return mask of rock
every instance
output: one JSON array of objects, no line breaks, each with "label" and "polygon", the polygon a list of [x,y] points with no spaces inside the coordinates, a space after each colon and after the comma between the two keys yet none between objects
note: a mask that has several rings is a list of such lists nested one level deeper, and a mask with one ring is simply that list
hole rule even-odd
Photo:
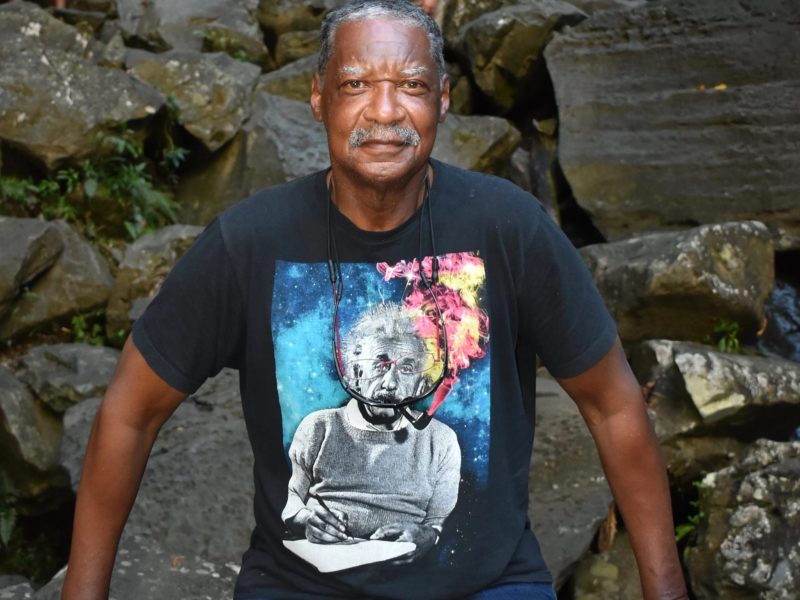
[{"label": "rock", "polygon": [[172,225],[141,237],[127,248],[120,264],[106,310],[106,325],[107,337],[114,339],[123,339],[130,330],[131,326],[157,292],[162,282],[177,260],[186,250],[200,233],[203,228],[189,225]]},{"label": "rock", "polygon": [[62,221],[55,221],[51,224],[58,232],[63,244],[63,250],[53,265],[32,284],[29,292],[18,298],[6,319],[0,322],[0,340],[11,338],[27,331],[34,327],[65,317],[90,310],[105,304],[111,291],[113,280],[108,268],[96,250],[66,223]]},{"label": "rock", "polygon": [[255,92],[251,117],[243,126],[241,131],[204,169],[183,176],[176,196],[183,209],[181,220],[188,223],[205,224],[225,208],[267,186],[281,183],[326,167],[328,163],[327,139],[323,125],[315,121],[308,102],[296,101],[262,92]]},{"label": "rock", "polygon": [[767,326],[762,336],[758,338],[757,348],[761,353],[800,362],[800,289],[788,281],[776,280],[775,285],[765,307]]},{"label": "rock", "polygon": [[800,36],[796,35],[800,4],[791,0],[772,0],[756,3],[677,0],[646,2],[639,8],[600,12],[576,28],[556,37],[547,47],[546,61],[555,89],[560,118],[559,160],[575,197],[607,239],[621,239],[643,231],[683,229],[688,225],[753,219],[763,221],[777,232],[779,249],[800,248],[800,168],[800,113],[796,110],[800,87]]},{"label": "rock", "polygon": [[119,352],[112,348],[82,344],[54,344],[34,347],[19,359],[19,368],[16,373],[17,377],[29,386],[36,396],[55,412],[62,413],[71,406],[85,399],[102,395],[111,379],[119,358]]},{"label": "rock", "polygon": [[281,34],[278,38],[275,53],[275,58],[278,65],[283,66],[296,60],[307,56],[316,54],[319,49],[320,43],[318,31],[292,31]]},{"label": "rock", "polygon": [[267,34],[275,39],[282,34],[291,31],[318,31],[324,17],[333,9],[346,3],[347,0],[259,0],[257,18]]},{"label": "rock", "polygon": [[[800,364],[781,359],[719,352],[708,346],[686,342],[674,342],[666,340],[651,340],[638,345],[631,357],[631,364],[640,382],[655,381],[652,397],[666,400],[663,409],[670,417],[655,425],[658,434],[666,436],[698,429],[698,414],[702,425],[715,424],[715,430],[719,431],[722,425],[743,425],[754,431],[759,415],[764,421],[774,420],[779,408],[787,409],[800,406]],[[771,427],[779,428],[783,425],[792,429],[797,424],[774,422]],[[782,433],[788,438],[791,429]]]},{"label": "rock", "polygon": [[[14,1],[0,5],[0,36],[6,45],[24,44],[24,38],[28,38],[27,43],[35,42],[39,49],[58,50],[86,59],[91,59],[99,47],[93,42],[90,35],[55,18],[50,14],[32,2]],[[22,35],[23,40],[13,38]]]},{"label": "rock", "polygon": [[758,598],[766,600],[788,600],[796,598],[800,578],[800,442],[784,443],[758,439],[742,460],[720,471],[710,474],[704,479],[700,494],[699,507],[706,519],[699,527],[697,545],[690,550],[688,563],[692,588],[698,599],[737,600],[743,598]]},{"label": "rock", "polygon": [[505,112],[514,107],[530,101],[532,93],[542,88],[544,68],[540,60],[544,48],[555,32],[569,25],[574,25],[586,18],[585,14],[572,5],[561,0],[541,0],[535,3],[508,6],[480,16],[462,27],[458,34],[456,45],[469,61],[475,82],[482,91]]},{"label": "rock", "polygon": [[[704,436],[683,436],[662,440],[661,447],[667,467],[671,484],[675,487],[690,490],[695,483],[709,473],[724,468],[736,460],[742,453],[745,448],[745,444],[735,438],[710,435]],[[663,415],[657,415],[663,420]]]},{"label": "rock", "polygon": [[[180,406],[162,429],[153,449],[137,498],[126,526],[126,533],[157,542],[172,555],[199,556],[218,564],[239,563],[242,552],[248,547],[250,534],[254,525],[252,510],[253,483],[252,472],[252,455],[243,419],[236,374],[226,370]],[[100,399],[85,401],[69,409],[64,416],[65,433],[61,451],[62,463],[70,472],[73,485],[77,487],[86,441]],[[139,597],[156,598],[172,598],[176,596],[149,593]]]},{"label": "rock", "polygon": [[171,49],[180,50],[199,51],[203,49],[246,52],[249,59],[262,60],[269,55],[263,42],[262,35],[255,16],[258,0],[160,0],[156,2],[142,2],[138,0],[117,0],[117,7],[121,29],[127,40],[134,45],[160,51]]},{"label": "rock", "polygon": [[[211,562],[192,552],[182,554],[164,549],[156,540],[124,533],[121,539],[111,579],[110,597],[119,600],[163,599],[176,600],[217,600],[231,597],[240,561],[231,561],[227,564]],[[35,600],[59,600],[66,570],[64,568],[45,586],[36,592]]]},{"label": "rock", "polygon": [[179,110],[179,121],[194,137],[198,139],[211,151],[215,151],[234,137],[249,114],[251,94],[261,70],[255,65],[237,60],[224,53],[203,54],[192,52],[168,52],[153,55],[147,60],[137,61],[130,70],[136,77],[159,90],[164,95],[173,98]]},{"label": "rock", "polygon": [[490,13],[504,7],[517,4],[516,0],[444,0],[442,12],[443,19],[440,25],[445,39],[446,45],[451,47],[456,45],[459,32],[463,26],[485,14]]},{"label": "rock", "polygon": [[[78,52],[80,46],[89,47],[89,41],[76,29],[63,24],[25,3],[15,2],[0,6],[0,36],[3,40],[0,50],[0,141],[5,142],[37,160],[50,171],[66,158],[77,160],[90,155],[96,150],[98,136],[110,133],[114,125],[135,120],[146,122],[164,103],[162,96],[123,72],[93,65]],[[27,24],[21,27],[13,27],[22,14]],[[70,47],[62,38],[69,33]]]},{"label": "rock", "polygon": [[265,92],[303,102],[308,102],[310,97],[312,77],[317,65],[317,55],[313,54],[292,62],[276,70],[261,76],[256,89]]},{"label": "rock", "polygon": [[574,600],[641,600],[642,592],[638,573],[638,569],[628,536],[624,530],[616,535],[613,545],[608,551],[595,554],[590,554],[581,561],[576,570],[574,578]]},{"label": "rock", "polygon": [[450,114],[439,127],[432,155],[439,160],[464,168],[500,175],[508,174],[510,157],[521,141],[520,132],[504,119],[490,116],[467,116]]},{"label": "rock", "polygon": [[56,480],[61,478],[52,476],[51,472],[58,468],[59,451],[62,429],[59,419],[34,398],[26,387],[12,375],[8,369],[0,365],[0,475],[9,476],[12,482],[12,487],[18,496],[33,496],[41,492]]},{"label": "rock", "polygon": [[512,156],[512,170],[511,179],[525,190],[531,192],[545,207],[555,222],[560,223],[559,206],[558,202],[560,170],[557,164],[557,140],[555,134],[556,127],[555,120],[546,120],[540,121],[534,120],[534,130],[529,138],[530,147],[529,151],[519,147]]},{"label": "rock", "polygon": [[63,242],[56,228],[49,223],[36,219],[24,219],[0,217],[0,237],[3,241],[0,251],[0,323],[7,314],[13,300],[24,286],[31,282],[37,276],[51,266],[63,249]]},{"label": "rock", "polygon": [[0,587],[0,600],[30,600],[34,598],[34,590],[27,581],[10,586]]},{"label": "rock", "polygon": [[658,337],[701,341],[713,332],[715,326],[722,320],[738,322],[742,336],[752,336],[761,327],[765,302],[773,285],[773,244],[768,229],[758,221],[703,226],[683,232],[668,232],[646,235],[619,242],[583,247],[580,252],[617,324],[621,338],[628,341]]},{"label": "rock", "polygon": [[591,544],[598,527],[608,514],[612,498],[599,461],[594,443],[575,404],[555,381],[541,374],[537,379],[537,425],[530,477],[531,486],[529,514],[533,528],[540,542],[544,556],[558,587],[566,578]]}]

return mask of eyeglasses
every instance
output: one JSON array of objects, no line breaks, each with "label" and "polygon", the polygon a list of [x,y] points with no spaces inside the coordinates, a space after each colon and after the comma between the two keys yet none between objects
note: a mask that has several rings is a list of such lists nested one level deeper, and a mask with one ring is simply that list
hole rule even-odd
[{"label": "eyeglasses", "polygon": [[[417,261],[419,266],[419,278],[435,310],[432,316],[435,321],[437,333],[435,343],[438,352],[418,357],[414,363],[402,362],[401,358],[392,359],[384,358],[357,359],[349,362],[352,366],[355,361],[353,376],[347,375],[342,358],[339,318],[339,306],[343,296],[343,282],[331,217],[332,200],[329,186],[328,190],[327,221],[328,229],[327,241],[329,278],[332,284],[334,308],[332,330],[333,357],[339,382],[347,394],[362,404],[384,408],[390,407],[399,412],[417,429],[424,429],[430,422],[432,415],[426,410],[416,416],[408,406],[426,398],[435,392],[443,382],[448,369],[448,344],[443,314],[433,287],[438,285],[439,267],[436,251],[429,194],[430,190],[429,179],[425,176],[423,204],[426,205],[432,254],[430,279],[426,273],[422,261],[422,209],[419,213],[419,249]],[[393,366],[403,375],[421,375],[427,383],[421,389],[403,397],[390,400],[370,398],[362,393],[362,384],[384,376]]]}]

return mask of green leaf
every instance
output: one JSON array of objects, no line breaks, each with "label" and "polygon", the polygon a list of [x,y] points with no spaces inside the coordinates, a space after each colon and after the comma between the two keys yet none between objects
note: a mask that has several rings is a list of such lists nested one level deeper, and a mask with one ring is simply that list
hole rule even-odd
[{"label": "green leaf", "polygon": [[11,539],[17,518],[17,514],[15,508],[5,507],[0,508],[0,542],[3,546],[7,546]]}]

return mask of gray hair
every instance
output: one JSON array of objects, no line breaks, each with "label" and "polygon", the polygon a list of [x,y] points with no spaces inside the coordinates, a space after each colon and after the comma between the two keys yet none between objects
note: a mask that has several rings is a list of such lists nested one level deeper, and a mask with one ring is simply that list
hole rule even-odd
[{"label": "gray hair", "polygon": [[400,304],[392,302],[384,302],[371,307],[359,315],[357,320],[348,331],[343,341],[343,354],[349,358],[357,356],[360,352],[360,345],[363,340],[369,338],[411,339],[418,343],[420,352],[425,352],[424,342],[419,336],[416,326],[412,317]]},{"label": "gray hair", "polygon": [[322,78],[331,55],[336,31],[341,24],[349,22],[357,22],[380,18],[387,18],[408,26],[421,28],[428,37],[431,55],[437,67],[440,83],[443,84],[446,74],[446,69],[443,52],[444,43],[441,31],[435,21],[418,6],[407,0],[355,0],[329,13],[322,22],[320,33],[321,46],[318,57],[318,75]]}]

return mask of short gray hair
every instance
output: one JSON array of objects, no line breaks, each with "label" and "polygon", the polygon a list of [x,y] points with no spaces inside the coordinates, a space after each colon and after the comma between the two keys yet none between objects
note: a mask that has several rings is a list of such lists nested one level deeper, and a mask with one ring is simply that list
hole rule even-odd
[{"label": "short gray hair", "polygon": [[321,46],[318,57],[318,74],[322,79],[332,52],[336,30],[342,23],[364,21],[379,18],[386,18],[409,26],[421,28],[428,37],[431,55],[437,67],[440,83],[443,83],[446,76],[446,68],[443,51],[444,44],[442,34],[436,22],[418,6],[407,0],[355,0],[329,13],[322,22],[320,33]]}]

